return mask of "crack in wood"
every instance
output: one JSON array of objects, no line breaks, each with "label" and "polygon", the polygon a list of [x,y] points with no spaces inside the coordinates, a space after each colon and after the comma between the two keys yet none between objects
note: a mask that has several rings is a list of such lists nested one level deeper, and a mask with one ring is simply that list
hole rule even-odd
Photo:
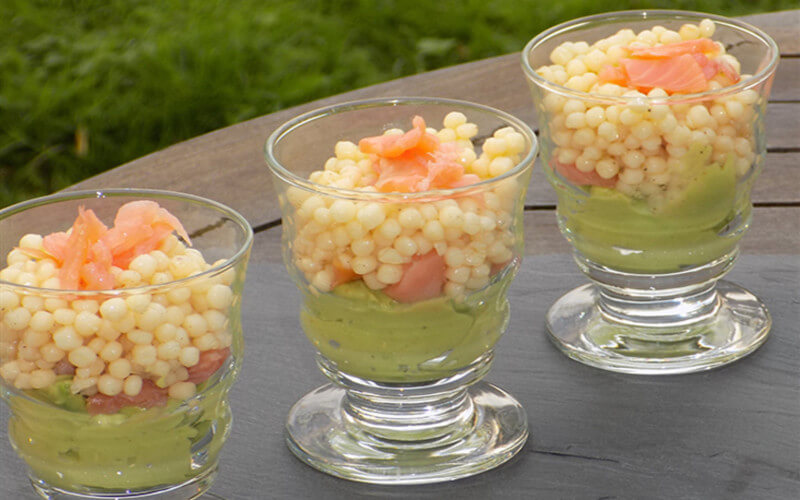
[{"label": "crack in wood", "polygon": [[598,457],[587,455],[566,453],[553,451],[539,450],[533,449],[529,452],[538,454],[554,456],[566,458],[575,458],[579,459],[596,461],[607,462],[618,464],[621,464],[621,462],[617,460],[609,458],[602,457]]}]

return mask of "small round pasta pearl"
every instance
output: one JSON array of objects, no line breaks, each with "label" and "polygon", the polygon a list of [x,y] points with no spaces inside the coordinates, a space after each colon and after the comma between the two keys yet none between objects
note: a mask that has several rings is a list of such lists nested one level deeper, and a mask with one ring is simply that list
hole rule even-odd
[{"label": "small round pasta pearl", "polygon": [[127,339],[134,344],[141,345],[148,345],[152,343],[154,335],[149,331],[139,329],[135,329],[125,334]]},{"label": "small round pasta pearl", "polygon": [[137,345],[132,348],[131,355],[133,362],[143,366],[147,367],[155,363],[157,359],[157,352],[155,347],[151,345]]},{"label": "small round pasta pearl", "polygon": [[512,169],[515,163],[509,158],[504,156],[500,156],[493,159],[490,164],[488,173],[492,177],[497,177],[504,174]]},{"label": "small round pasta pearl", "polygon": [[105,344],[102,348],[99,353],[100,358],[107,362],[111,362],[118,359],[122,356],[123,352],[123,348],[121,343],[114,341],[112,341]]},{"label": "small round pasta pearl", "polygon": [[138,272],[142,280],[149,280],[156,271],[158,264],[155,258],[148,254],[141,254],[134,258],[129,265],[129,269]]},{"label": "small round pasta pearl", "polygon": [[398,221],[402,227],[410,229],[417,229],[423,226],[425,221],[421,213],[416,208],[403,208],[398,215]]},{"label": "small round pasta pearl", "polygon": [[68,355],[68,359],[70,363],[79,368],[87,367],[95,362],[97,359],[96,353],[86,346],[80,346],[71,351]]},{"label": "small round pasta pearl", "polygon": [[579,147],[586,147],[592,144],[595,140],[596,135],[593,129],[585,127],[578,130],[573,134],[572,143]]},{"label": "small round pasta pearl", "polygon": [[193,346],[187,346],[182,348],[178,357],[178,360],[182,366],[189,367],[195,366],[199,362],[200,356],[200,352],[198,348]]},{"label": "small round pasta pearl", "polygon": [[495,137],[491,137],[485,140],[482,148],[485,153],[491,156],[499,156],[505,154],[507,149],[507,145],[505,141],[499,138]]},{"label": "small round pasta pearl", "polygon": [[712,121],[711,116],[708,110],[705,106],[699,104],[691,107],[687,115],[687,124],[691,127],[697,129],[708,126]]},{"label": "small round pasta pearl", "polygon": [[357,219],[366,230],[371,230],[380,225],[385,219],[385,214],[381,206],[376,203],[370,203],[357,210]]},{"label": "small round pasta pearl", "polygon": [[636,168],[624,168],[619,175],[619,179],[623,182],[627,184],[634,185],[641,183],[644,179],[645,174],[643,170]]},{"label": "small round pasta pearl", "polygon": [[630,127],[638,123],[642,120],[641,114],[636,112],[629,108],[625,108],[621,110],[619,116],[619,120],[622,124]]},{"label": "small round pasta pearl", "polygon": [[141,377],[137,375],[131,375],[126,377],[123,384],[123,391],[127,396],[134,397],[138,395],[141,391],[143,383],[143,381]]},{"label": "small round pasta pearl", "polygon": [[32,314],[43,309],[44,307],[44,300],[40,297],[32,295],[27,295],[22,298],[21,305],[24,307]]},{"label": "small round pasta pearl", "polygon": [[76,315],[73,326],[78,334],[84,337],[88,337],[94,335],[100,328],[102,321],[100,317],[86,311],[82,311]]},{"label": "small round pasta pearl", "polygon": [[82,339],[71,326],[64,326],[53,332],[53,341],[58,348],[67,351],[71,351],[81,346],[83,341]]},{"label": "small round pasta pearl", "polygon": [[654,126],[651,122],[647,121],[642,121],[631,127],[631,132],[633,136],[640,140],[644,140],[652,136],[655,132]]},{"label": "small round pasta pearl", "polygon": [[40,352],[43,359],[48,362],[55,363],[63,359],[66,353],[61,349],[53,343],[47,343],[40,348]]},{"label": "small round pasta pearl", "polygon": [[330,208],[330,214],[333,220],[338,223],[345,223],[353,219],[356,214],[356,208],[352,201],[346,200],[335,200]]},{"label": "small round pasta pearl", "polygon": [[225,310],[233,303],[233,292],[230,287],[220,284],[215,284],[210,287],[206,294],[207,299],[210,307],[219,310]]},{"label": "small round pasta pearl", "polygon": [[23,236],[19,241],[19,247],[24,248],[28,248],[32,249],[39,250],[43,249],[43,237],[38,234],[30,233]]},{"label": "small round pasta pearl", "polygon": [[566,71],[569,76],[577,76],[582,75],[587,72],[587,68],[583,61],[577,58],[573,58],[573,59],[569,61],[565,67]]},{"label": "small round pasta pearl", "polygon": [[169,396],[174,399],[180,400],[184,400],[188,399],[192,397],[196,394],[196,385],[191,382],[176,382],[169,387]]},{"label": "small round pasta pearl", "polygon": [[604,122],[599,124],[597,128],[597,132],[598,136],[609,141],[615,141],[619,139],[619,133],[616,126],[609,122]]},{"label": "small round pasta pearl", "polygon": [[446,251],[444,255],[444,259],[446,263],[449,267],[458,267],[464,265],[465,259],[464,253],[462,249],[455,247],[449,247]]},{"label": "small round pasta pearl", "polygon": [[185,317],[182,327],[186,330],[190,337],[197,337],[204,334],[207,330],[207,323],[205,319],[201,314],[194,313]]},{"label": "small round pasta pearl", "polygon": [[399,265],[404,263],[404,258],[396,249],[392,248],[383,248],[378,253],[378,261],[385,264],[390,264]]},{"label": "small round pasta pearl", "polygon": [[46,332],[38,331],[31,329],[25,331],[22,337],[23,342],[27,345],[32,348],[39,348],[43,346],[50,340],[50,335]]},{"label": "small round pasta pearl", "polygon": [[359,256],[367,256],[373,253],[375,249],[375,243],[373,239],[367,238],[362,238],[351,243],[350,248],[354,255]]},{"label": "small round pasta pearl", "polygon": [[0,289],[0,311],[4,312],[9,311],[18,307],[20,303],[19,296],[15,293],[9,290],[4,289]]},{"label": "small round pasta pearl", "polygon": [[3,318],[3,323],[12,330],[21,330],[27,328],[32,316],[29,310],[24,307],[17,307],[7,312],[6,312]]},{"label": "small round pasta pearl", "polygon": [[212,350],[220,347],[216,335],[209,333],[207,333],[199,337],[193,338],[193,343],[196,347],[202,351]]},{"label": "small round pasta pearl", "polygon": [[464,221],[464,215],[461,209],[457,206],[446,206],[441,211],[439,215],[439,221],[444,228],[462,228]]},{"label": "small round pasta pearl", "polygon": [[443,124],[446,128],[454,129],[461,125],[467,123],[467,118],[463,113],[454,111],[450,112],[444,117]]},{"label": "small round pasta pearl", "polygon": [[369,273],[375,270],[378,264],[377,259],[371,255],[365,256],[357,256],[352,259],[352,268],[355,273],[360,275],[364,275]]},{"label": "small round pasta pearl", "polygon": [[446,270],[445,275],[448,280],[455,283],[462,284],[466,283],[470,276],[470,268],[466,266],[461,266],[459,267],[450,267]]},{"label": "small round pasta pearl", "polygon": [[108,396],[115,396],[122,392],[124,383],[122,379],[106,374],[99,376],[97,383],[98,392],[99,392]]},{"label": "small round pasta pearl", "polygon": [[376,276],[378,280],[388,285],[393,284],[399,282],[402,278],[402,267],[398,265],[388,264],[383,264],[378,267]]},{"label": "small round pasta pearl", "polygon": [[596,128],[604,122],[605,118],[605,112],[603,108],[599,106],[594,106],[588,110],[585,114],[585,123],[590,127]]},{"label": "small round pasta pearl", "polygon": [[43,389],[49,386],[54,383],[56,379],[56,375],[53,371],[49,369],[46,370],[42,369],[31,371],[30,378],[30,384],[33,389]]},{"label": "small round pasta pearl", "polygon": [[567,115],[565,121],[565,126],[570,129],[579,129],[585,127],[587,124],[586,118],[586,114],[582,112],[574,112]]},{"label": "small round pasta pearl", "polygon": [[431,220],[426,222],[422,229],[422,233],[429,241],[433,242],[437,242],[443,240],[445,236],[444,232],[444,228],[441,223],[437,220]]},{"label": "small round pasta pearl", "polygon": [[393,246],[397,252],[401,255],[406,257],[410,257],[414,255],[417,251],[417,246],[414,240],[407,236],[400,236],[394,241]]},{"label": "small round pasta pearl", "polygon": [[182,349],[179,343],[175,341],[169,341],[159,345],[157,349],[159,359],[168,360],[178,359],[180,355]]},{"label": "small round pasta pearl", "polygon": [[715,31],[715,24],[712,20],[708,19],[703,19],[699,24],[699,28],[700,36],[707,38],[711,38]]},{"label": "small round pasta pearl", "polygon": [[46,311],[40,310],[33,314],[28,324],[28,327],[33,330],[43,332],[50,330],[54,326],[55,322],[52,313]]},{"label": "small round pasta pearl", "polygon": [[128,308],[126,300],[122,298],[117,297],[106,300],[102,303],[99,310],[102,317],[111,321],[119,321],[127,314]]},{"label": "small round pasta pearl", "polygon": [[166,313],[166,308],[158,303],[151,303],[144,312],[137,316],[136,322],[139,327],[144,330],[152,331],[159,325],[165,321]]},{"label": "small round pasta pearl", "polygon": [[619,171],[619,166],[616,160],[609,158],[605,158],[605,159],[598,161],[595,167],[597,174],[601,177],[605,179],[610,179],[617,175]]},{"label": "small round pasta pearl", "polygon": [[215,332],[223,330],[225,328],[227,320],[227,316],[223,313],[215,309],[211,309],[203,313],[203,316],[207,323],[207,327],[209,331]]}]

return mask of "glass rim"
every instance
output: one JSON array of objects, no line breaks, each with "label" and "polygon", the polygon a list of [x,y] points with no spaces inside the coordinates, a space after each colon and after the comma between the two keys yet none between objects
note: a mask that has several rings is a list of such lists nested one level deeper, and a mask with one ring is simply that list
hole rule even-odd
[{"label": "glass rim", "polygon": [[[532,129],[525,122],[511,114],[485,105],[462,100],[433,97],[391,97],[354,100],[319,108],[302,114],[282,124],[268,138],[264,147],[266,161],[272,173],[281,180],[293,186],[312,192],[325,194],[344,199],[378,201],[391,203],[421,201],[427,201],[431,199],[449,198],[472,194],[476,191],[484,190],[501,181],[518,175],[533,165],[538,151],[538,141]],[[493,115],[522,132],[530,146],[528,153],[508,171],[499,176],[456,188],[429,190],[409,193],[395,192],[382,193],[349,188],[340,188],[316,183],[295,174],[284,166],[275,156],[276,146],[283,137],[308,123],[336,114],[363,109],[388,106],[395,107],[405,105],[450,105],[469,109]]]},{"label": "glass rim", "polygon": [[252,228],[248,221],[237,211],[221,203],[196,195],[166,190],[139,188],[103,188],[92,190],[65,191],[28,200],[0,209],[0,221],[29,209],[61,202],[95,198],[99,199],[111,197],[133,197],[140,196],[177,200],[199,204],[218,211],[230,217],[244,232],[245,240],[232,256],[200,273],[161,284],[102,290],[82,290],[28,286],[10,282],[0,279],[0,285],[6,286],[30,293],[42,293],[50,295],[67,295],[90,298],[105,297],[110,298],[133,294],[139,294],[154,290],[168,288],[187,283],[205,277],[216,275],[234,267],[241,262],[252,244],[254,236]]},{"label": "glass rim", "polygon": [[[663,9],[617,11],[581,17],[553,26],[538,34],[527,43],[521,53],[523,71],[529,80],[539,86],[563,97],[596,101],[611,104],[629,104],[645,102],[649,105],[678,103],[700,101],[738,93],[761,84],[775,73],[780,56],[780,51],[775,41],[762,30],[750,24],[733,18],[703,12]],[[544,42],[564,33],[575,32],[586,26],[594,26],[603,21],[633,19],[647,20],[652,16],[654,22],[672,17],[678,20],[696,20],[709,19],[718,24],[746,33],[762,42],[768,49],[771,56],[768,64],[747,79],[741,79],[735,84],[718,89],[686,94],[677,94],[664,97],[634,96],[617,96],[591,93],[571,89],[541,77],[530,64],[529,55]]]}]

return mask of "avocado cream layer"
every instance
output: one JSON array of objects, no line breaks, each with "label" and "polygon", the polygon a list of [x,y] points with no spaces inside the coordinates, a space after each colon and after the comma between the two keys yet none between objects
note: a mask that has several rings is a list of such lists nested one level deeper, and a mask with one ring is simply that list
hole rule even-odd
[{"label": "avocado cream layer", "polygon": [[493,347],[506,328],[509,314],[506,292],[514,274],[510,267],[497,276],[489,286],[468,296],[459,303],[445,296],[409,304],[397,302],[378,291],[372,291],[360,280],[338,286],[331,293],[306,295],[304,308],[301,312],[301,323],[305,333],[324,356],[335,363],[343,372],[369,380],[391,383],[411,383],[437,380],[454,374],[474,362]]},{"label": "avocado cream layer", "polygon": [[577,195],[566,188],[559,188],[559,216],[568,236],[573,242],[578,251],[593,262],[618,270],[640,273],[675,272],[687,267],[705,264],[732,251],[743,233],[736,230],[749,220],[750,204],[746,189],[738,189],[735,168],[732,160],[722,165],[709,162],[710,148],[694,148],[686,154],[685,173],[681,174],[685,182],[682,189],[665,194],[664,201],[657,207],[612,189],[595,186],[589,187],[589,196]]},{"label": "avocado cream layer", "polygon": [[[85,411],[84,397],[70,393],[70,377],[62,377],[47,389],[27,391],[38,402],[19,396],[11,396],[12,416],[9,422],[9,436],[16,450],[31,468],[35,476],[55,487],[78,492],[85,489],[138,490],[183,483],[215,464],[230,422],[230,410],[224,397],[230,383],[221,381],[204,393],[193,408],[179,407],[182,403],[171,398],[166,406],[147,409],[129,407],[111,415],[91,415]],[[215,420],[217,424],[216,430],[211,426]]]}]

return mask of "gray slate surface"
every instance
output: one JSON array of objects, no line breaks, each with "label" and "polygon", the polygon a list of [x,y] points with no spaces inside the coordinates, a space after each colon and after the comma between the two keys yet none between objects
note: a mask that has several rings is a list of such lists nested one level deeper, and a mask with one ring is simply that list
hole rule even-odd
[{"label": "gray slate surface", "polygon": [[[494,366],[488,379],[514,394],[528,410],[531,438],[518,457],[496,470],[452,483],[410,487],[377,487],[335,479],[308,468],[292,456],[283,443],[283,419],[294,401],[325,381],[314,364],[312,348],[299,329],[297,319],[299,296],[280,264],[253,262],[249,270],[244,309],[246,352],[243,372],[233,391],[234,429],[223,453],[221,472],[211,492],[226,499],[285,498],[455,498],[720,499],[800,499],[800,259],[796,256],[743,256],[728,278],[755,292],[769,307],[775,320],[771,337],[759,351],[736,364],[703,374],[666,377],[639,377],[608,373],[578,364],[561,355],[546,339],[542,318],[548,306],[567,289],[584,282],[568,255],[527,256],[511,291],[512,317],[509,331],[500,342]],[[5,438],[0,445],[0,499],[34,499],[22,465]],[[4,429],[9,411],[2,405],[0,424]]]}]

